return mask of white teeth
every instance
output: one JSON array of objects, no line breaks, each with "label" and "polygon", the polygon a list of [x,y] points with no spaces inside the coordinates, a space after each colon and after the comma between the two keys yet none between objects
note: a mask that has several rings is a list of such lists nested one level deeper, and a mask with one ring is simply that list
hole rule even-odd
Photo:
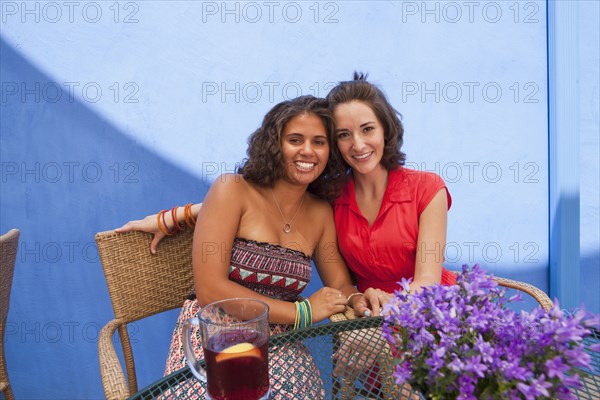
[{"label": "white teeth", "polygon": [[353,158],[360,159],[364,159],[371,155],[372,153],[373,152],[368,152],[370,153],[366,153],[361,155],[354,155]]},{"label": "white teeth", "polygon": [[316,164],[314,163],[304,162],[300,162],[299,161],[295,162],[295,164],[299,169],[310,170],[314,168]]}]

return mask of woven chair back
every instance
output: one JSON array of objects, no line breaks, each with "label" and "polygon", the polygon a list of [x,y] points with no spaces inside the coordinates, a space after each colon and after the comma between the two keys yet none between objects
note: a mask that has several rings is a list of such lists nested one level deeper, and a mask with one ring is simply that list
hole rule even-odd
[{"label": "woven chair back", "polygon": [[153,235],[141,232],[119,233],[112,231],[98,233],[95,237],[116,319],[132,322],[165,311],[180,307],[193,288],[191,260],[193,230],[187,230],[172,237],[164,238],[159,245],[155,255],[150,254],[149,246]]}]

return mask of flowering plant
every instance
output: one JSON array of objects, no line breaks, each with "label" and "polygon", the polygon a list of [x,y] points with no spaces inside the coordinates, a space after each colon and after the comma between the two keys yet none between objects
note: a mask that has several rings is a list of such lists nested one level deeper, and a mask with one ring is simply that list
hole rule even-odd
[{"label": "flowering plant", "polygon": [[398,360],[394,375],[397,384],[407,383],[427,397],[435,400],[452,399],[534,399],[547,398],[570,399],[576,397],[568,391],[570,386],[580,386],[579,375],[581,368],[589,368],[590,356],[585,352],[583,338],[591,334],[590,326],[598,326],[598,317],[582,311],[566,315],[556,302],[548,312],[539,307],[532,311],[518,314],[506,307],[508,303],[520,300],[519,294],[508,299],[496,282],[476,265],[470,272],[465,264],[457,279],[457,285],[449,286],[433,285],[413,294],[407,293],[410,281],[404,280],[401,284],[403,291],[398,290],[383,309],[385,323],[382,331]]}]

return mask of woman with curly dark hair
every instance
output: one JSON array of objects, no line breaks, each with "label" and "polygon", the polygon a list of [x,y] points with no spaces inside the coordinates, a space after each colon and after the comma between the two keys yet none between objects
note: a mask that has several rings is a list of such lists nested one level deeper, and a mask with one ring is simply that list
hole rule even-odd
[{"label": "woman with curly dark hair", "polygon": [[[196,218],[192,254],[195,296],[184,304],[173,335],[165,375],[186,366],[182,340],[182,325],[197,314],[201,306],[226,298],[256,298],[268,304],[271,334],[316,323],[344,310],[350,296],[353,306],[366,308],[367,303],[363,296],[353,296],[357,291],[351,281],[347,267],[337,249],[333,212],[329,203],[315,195],[324,187],[324,175],[328,174],[329,144],[334,128],[333,118],[325,100],[307,95],[275,105],[265,116],[260,127],[250,136],[246,159],[237,174],[224,174],[213,183]],[[307,398],[323,398],[323,393],[317,368],[310,368],[311,356],[301,345],[293,344],[271,355],[269,362],[272,377],[282,373],[291,374],[296,384],[273,389],[274,398],[297,398],[299,394]],[[131,222],[118,231],[141,229],[143,224],[157,226],[163,234],[170,235],[182,229],[173,221],[179,220],[192,225],[196,214],[189,204],[179,215],[174,207],[165,219],[166,210],[143,221]],[[311,258],[315,264],[324,286],[306,299],[299,297],[311,278]],[[197,358],[203,358],[198,336],[192,339]],[[205,388],[198,381],[195,396],[202,398]]]},{"label": "woman with curly dark hair", "polygon": [[[247,180],[261,187],[272,187],[278,179],[284,179],[289,171],[281,167],[285,164],[282,148],[282,133],[286,124],[294,117],[303,113],[311,113],[320,118],[325,127],[328,134],[326,139],[330,142],[334,129],[334,124],[332,116],[324,99],[317,99],[311,96],[302,96],[293,100],[285,101],[277,105],[266,114],[260,128],[251,135],[248,141],[247,157],[238,171]],[[306,173],[311,178],[307,191],[319,197],[326,198],[331,189],[328,182],[331,178],[332,172],[328,162]]]}]

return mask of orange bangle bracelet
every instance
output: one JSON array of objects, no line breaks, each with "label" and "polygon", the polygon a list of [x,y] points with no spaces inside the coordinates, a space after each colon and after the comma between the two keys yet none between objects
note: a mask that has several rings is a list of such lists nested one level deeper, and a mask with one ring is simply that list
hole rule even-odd
[{"label": "orange bangle bracelet", "polygon": [[187,225],[192,229],[195,225],[195,220],[193,219],[192,210],[191,212],[192,203],[190,203],[185,205],[184,210],[184,218]]},{"label": "orange bangle bracelet", "polygon": [[161,219],[164,219],[164,214],[165,214],[167,210],[161,210],[157,215],[157,223],[159,228],[165,236],[171,236],[171,235],[166,228],[166,225],[164,228],[163,225],[161,223]]},{"label": "orange bangle bracelet", "polygon": [[182,230],[181,226],[180,226],[176,216],[177,210],[180,207],[176,206],[175,207],[171,209],[173,223],[174,225],[172,234],[173,233],[178,232],[182,231]]},{"label": "orange bangle bracelet", "polygon": [[192,211],[193,204],[191,203],[190,202],[189,214],[192,225],[194,225],[195,226],[197,218],[198,217],[194,217]]},{"label": "orange bangle bracelet", "polygon": [[163,223],[164,226],[166,231],[168,232],[168,236],[170,236],[174,235],[174,231],[168,229],[168,226],[166,220],[166,213],[170,211],[169,210],[165,210],[162,217]]},{"label": "orange bangle bracelet", "polygon": [[164,210],[161,212],[162,216],[162,220],[164,228],[163,233],[165,233],[166,236],[173,236],[174,232],[170,231],[168,228],[165,215],[168,211],[169,210]]},{"label": "orange bangle bracelet", "polygon": [[188,214],[189,210],[188,209],[188,205],[187,203],[184,207],[184,219],[185,223],[188,227],[192,227],[190,225]]}]

